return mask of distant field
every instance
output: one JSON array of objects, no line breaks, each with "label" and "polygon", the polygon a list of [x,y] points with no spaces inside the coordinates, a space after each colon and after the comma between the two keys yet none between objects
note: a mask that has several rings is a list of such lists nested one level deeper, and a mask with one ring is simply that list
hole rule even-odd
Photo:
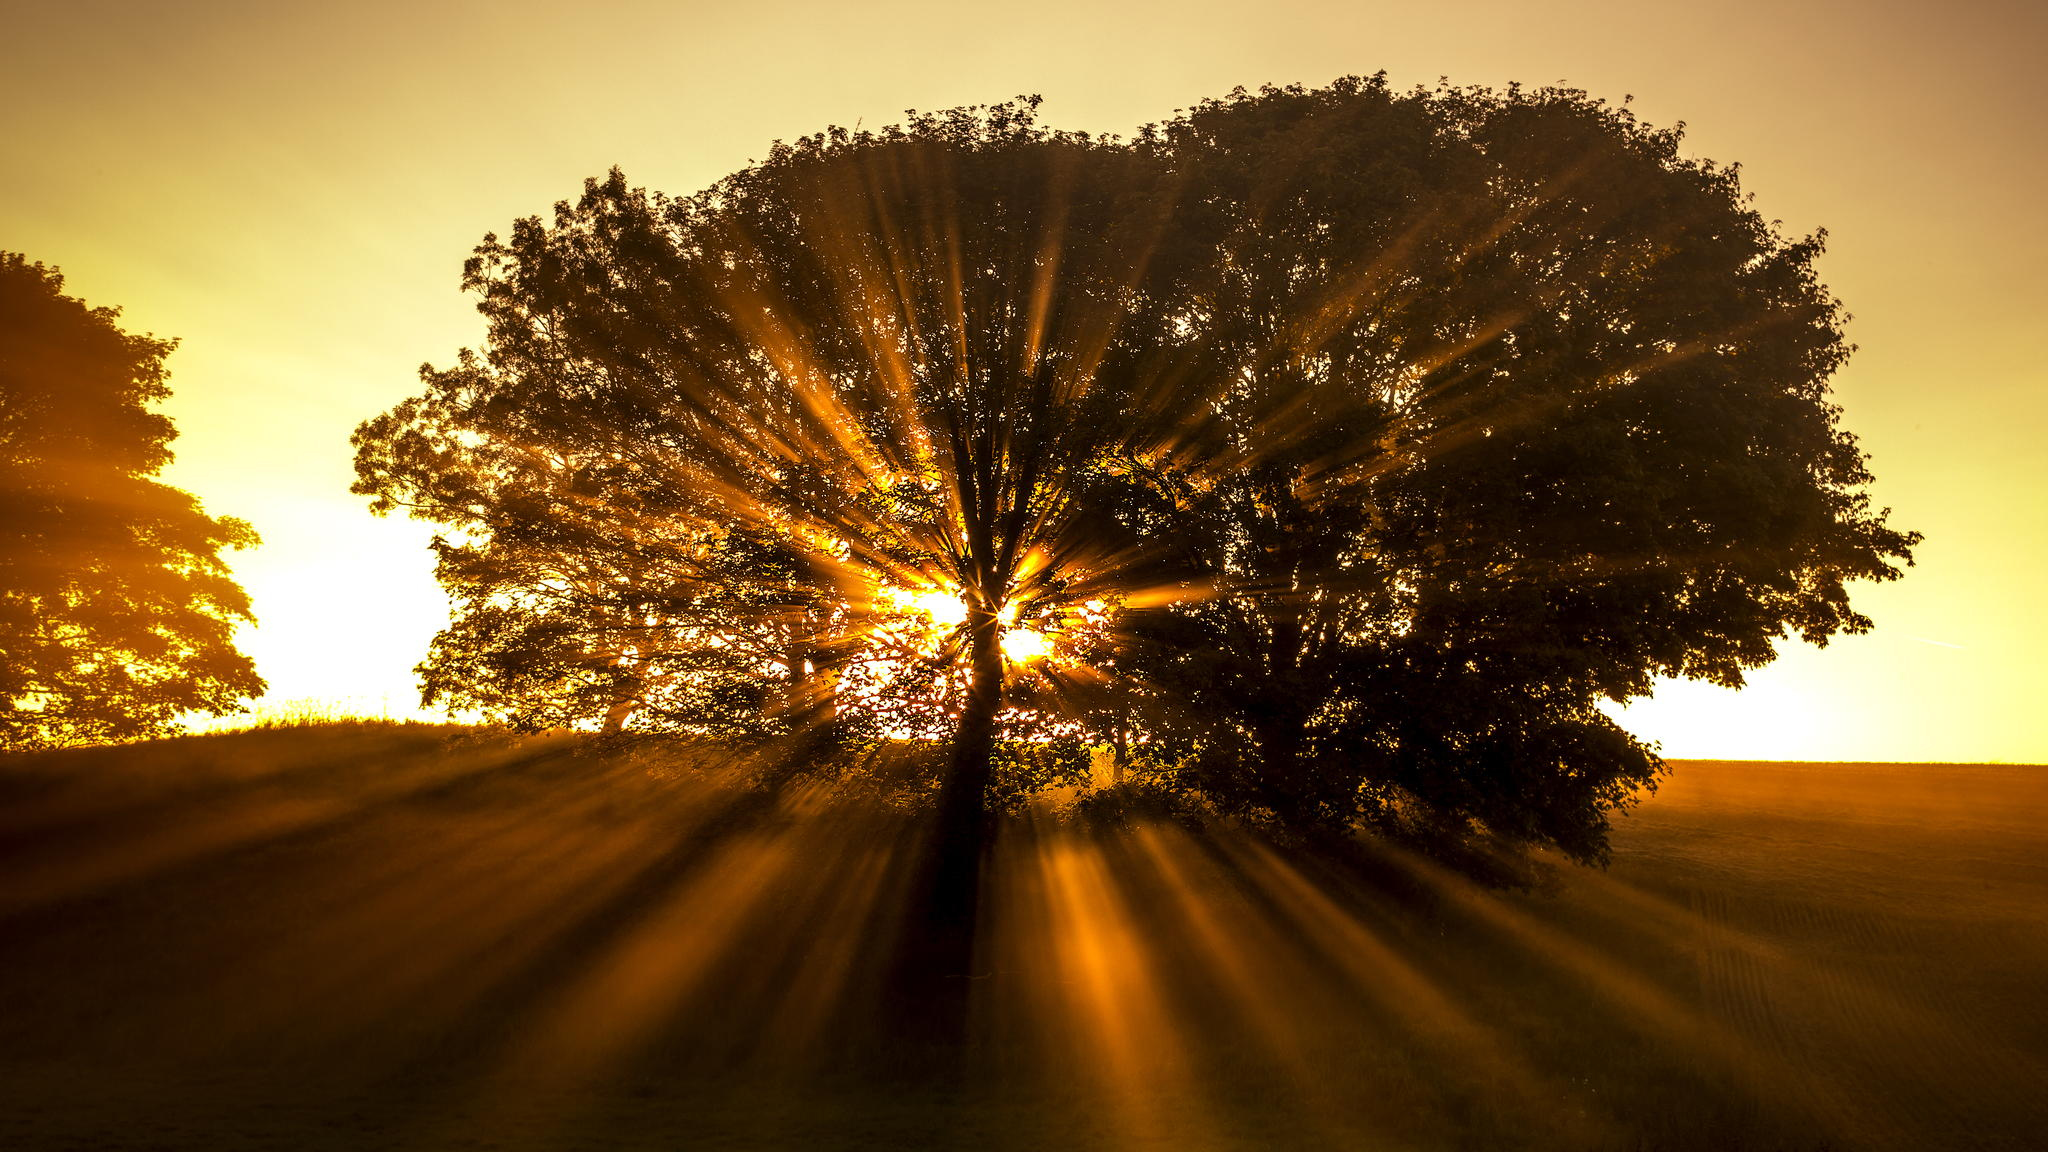
[{"label": "distant field", "polygon": [[1659,793],[1619,822],[1610,871],[1557,867],[1539,890],[1498,894],[1384,849],[1347,864],[1299,859],[1240,832],[1157,825],[1085,832],[1042,816],[1006,826],[992,868],[967,1043],[937,1055],[875,1040],[880,964],[894,933],[914,830],[908,817],[798,788],[762,804],[727,786],[717,766],[653,752],[589,755],[572,739],[515,741],[418,726],[338,726],[262,731],[0,760],[0,1149],[704,1148],[709,1147],[1829,1149],[2042,1148],[2048,1124],[2048,769],[2030,766],[1680,763]]}]

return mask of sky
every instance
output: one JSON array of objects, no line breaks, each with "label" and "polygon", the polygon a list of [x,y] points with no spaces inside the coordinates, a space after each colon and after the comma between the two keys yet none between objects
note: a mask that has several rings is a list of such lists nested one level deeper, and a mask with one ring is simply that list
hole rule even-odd
[{"label": "sky", "polygon": [[1685,122],[1687,153],[1739,164],[1757,210],[1792,235],[1829,230],[1819,276],[1846,304],[1857,353],[1834,381],[1843,421],[1871,456],[1874,501],[1926,538],[1904,580],[1853,589],[1877,629],[1818,649],[1791,642],[1740,691],[1673,682],[1623,712],[1624,724],[1675,758],[2048,762],[2041,656],[2048,634],[2035,594],[2048,553],[2048,374],[2034,346],[2048,308],[2047,151],[2039,147],[2048,98],[2048,5],[1967,0],[1940,6],[1898,0],[1660,3],[1330,0],[1214,3],[547,3],[358,0],[335,6],[214,1],[0,0],[0,246],[62,269],[71,296],[123,309],[123,327],[181,340],[169,362],[178,457],[163,478],[256,527],[265,543],[232,559],[260,619],[240,640],[272,687],[262,709],[416,715],[413,669],[446,616],[421,523],[376,518],[351,494],[350,430],[418,390],[417,369],[479,342],[483,323],[458,285],[462,262],[483,235],[549,208],[616,164],[635,185],[687,194],[826,124],[883,126],[904,113],[1040,94],[1047,125],[1123,134],[1230,89],[1386,72],[1394,84],[1565,84],[1631,106],[1653,126]]}]

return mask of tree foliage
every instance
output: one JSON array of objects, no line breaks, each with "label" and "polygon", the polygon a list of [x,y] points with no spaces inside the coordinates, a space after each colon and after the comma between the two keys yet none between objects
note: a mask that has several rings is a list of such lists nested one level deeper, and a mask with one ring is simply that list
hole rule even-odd
[{"label": "tree foliage", "polygon": [[[1128,151],[1037,128],[1021,105],[925,118],[885,135],[830,134],[775,149],[768,161],[680,201],[632,190],[616,172],[558,210],[552,227],[524,220],[507,239],[488,238],[466,273],[491,323],[490,352],[426,374],[427,393],[358,431],[360,490],[458,528],[463,539],[443,542],[444,574],[465,599],[462,618],[425,667],[430,689],[475,705],[493,681],[470,671],[472,648],[497,660],[509,646],[453,644],[462,634],[539,624],[536,597],[570,603],[548,635],[584,634],[551,665],[632,666],[642,721],[662,721],[657,685],[690,682],[679,668],[724,660],[754,692],[722,693],[727,720],[883,709],[897,728],[930,723],[894,701],[974,713],[988,738],[1002,705],[994,620],[1080,586],[1086,551],[1100,546],[1076,491],[1121,425],[1101,369],[1155,217]],[[899,646],[903,610],[888,595],[936,590],[960,596],[968,624],[920,661]],[[900,667],[859,693],[839,690],[889,657]],[[713,722],[702,713],[669,715],[678,724]]]},{"label": "tree foliage", "polygon": [[0,746],[17,750],[162,735],[182,712],[226,713],[264,689],[250,662],[231,643],[235,622],[250,617],[248,601],[219,556],[221,549],[252,546],[257,538],[243,521],[208,517],[191,495],[151,479],[169,460],[173,426],[147,405],[168,395],[164,362],[175,342],[122,332],[112,308],[92,308],[63,294],[60,273],[12,253],[0,253]]},{"label": "tree foliage", "polygon": [[1785,240],[1748,208],[1734,170],[1681,157],[1678,137],[1573,91],[1392,93],[1377,82],[1348,82],[1323,91],[1274,90],[1205,103],[1148,137],[1184,178],[1182,248],[1164,262],[1210,377],[1234,382],[1198,438],[1209,469],[1150,472],[1126,515],[1139,531],[1176,544],[1184,567],[1219,593],[1130,622],[1119,671],[1151,686],[1183,780],[1239,809],[1333,822],[1487,830],[1599,858],[1609,811],[1655,779],[1661,762],[1597,708],[1649,693],[1654,675],[1697,677],[1736,687],[1788,632],[1814,643],[1871,626],[1848,606],[1847,579],[1890,579],[1917,537],[1891,530],[1867,507],[1865,462],[1827,399],[1827,380],[1846,355],[1838,306],[1812,273],[1821,239]]},{"label": "tree foliage", "polygon": [[[1826,393],[1845,352],[1838,305],[1813,276],[1821,238],[1785,239],[1750,209],[1733,170],[1682,156],[1679,137],[1575,91],[1393,90],[1377,78],[1210,100],[1126,142],[1048,131],[1030,102],[920,117],[883,132],[826,131],[682,200],[632,190],[618,173],[479,249],[464,278],[491,323],[486,351],[423,373],[424,393],[357,431],[359,491],[452,526],[441,569],[464,609],[423,668],[429,693],[519,716],[653,721],[701,730],[865,721],[872,732],[949,725],[953,803],[978,809],[1005,724],[1109,738],[1157,780],[1230,811],[1293,823],[1500,835],[1600,858],[1608,813],[1657,777],[1660,761],[1598,710],[1676,674],[1735,685],[1788,634],[1816,643],[1870,625],[1848,605],[1847,580],[1892,578],[1914,541],[1867,507],[1865,462]],[[902,593],[936,588],[962,598],[959,628],[906,641]],[[1054,634],[1057,659],[1004,660],[1004,621]]]}]

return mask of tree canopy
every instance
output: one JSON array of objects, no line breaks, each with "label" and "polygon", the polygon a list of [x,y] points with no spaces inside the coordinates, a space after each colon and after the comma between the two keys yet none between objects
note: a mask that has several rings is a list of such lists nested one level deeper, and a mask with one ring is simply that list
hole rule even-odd
[{"label": "tree canopy", "polygon": [[357,430],[359,491],[452,528],[436,547],[459,614],[422,667],[427,694],[530,723],[946,736],[951,748],[940,805],[960,825],[982,811],[1005,741],[1112,741],[1152,785],[1260,820],[1547,842],[1588,861],[1604,853],[1607,814],[1656,778],[1661,762],[1597,708],[1647,693],[1658,674],[1737,683],[1788,633],[1816,643],[1870,625],[1848,605],[1847,580],[1891,578],[1915,541],[1868,507],[1864,459],[1828,399],[1827,381],[1845,355],[1838,305],[1813,276],[1821,238],[1785,239],[1750,209],[1733,170],[1681,156],[1678,137],[1575,90],[1392,89],[1376,77],[1209,100],[1127,141],[1045,130],[1031,101],[912,118],[879,133],[828,129],[683,199],[634,190],[618,172],[479,248],[464,274],[490,324],[486,348],[423,372],[424,392]]},{"label": "tree canopy", "polygon": [[121,331],[115,308],[92,308],[64,294],[61,274],[17,254],[0,252],[0,748],[28,749],[166,734],[183,712],[227,713],[265,688],[251,662],[232,645],[235,622],[250,617],[248,598],[228,573],[219,551],[255,545],[256,536],[242,520],[208,517],[190,494],[151,479],[171,458],[172,423],[148,405],[169,395],[164,361],[175,342]]},{"label": "tree canopy", "polygon": [[1812,272],[1822,237],[1785,240],[1749,208],[1733,170],[1681,157],[1678,137],[1573,91],[1389,93],[1369,81],[1320,91],[1276,90],[1203,104],[1149,137],[1184,177],[1184,255],[1166,263],[1214,378],[1236,381],[1200,443],[1208,471],[1151,473],[1127,513],[1218,594],[1128,619],[1114,664],[1163,702],[1153,726],[1180,736],[1179,781],[1241,810],[1457,833],[1475,825],[1595,860],[1605,852],[1606,814],[1656,777],[1661,762],[1597,708],[1648,693],[1657,674],[1739,685],[1788,632],[1814,643],[1871,626],[1848,606],[1847,579],[1891,579],[1917,537],[1890,529],[1867,505],[1864,459],[1827,398],[1828,379],[1846,355],[1838,306]]}]

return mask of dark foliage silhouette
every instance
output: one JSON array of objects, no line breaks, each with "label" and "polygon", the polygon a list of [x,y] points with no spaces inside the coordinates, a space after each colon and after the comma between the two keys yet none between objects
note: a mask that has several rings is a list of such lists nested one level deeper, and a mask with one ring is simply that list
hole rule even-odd
[{"label": "dark foliage silhouette", "polygon": [[61,274],[15,253],[0,253],[0,748],[26,749],[165,735],[182,712],[228,713],[265,686],[231,641],[235,622],[250,617],[248,600],[219,557],[220,549],[252,546],[257,538],[242,520],[208,517],[191,495],[151,479],[171,458],[172,423],[146,406],[168,394],[164,360],[175,342],[122,332],[114,308],[92,308],[64,294]]},{"label": "dark foliage silhouette", "polygon": [[1607,813],[1657,776],[1660,761],[1596,707],[1648,694],[1657,674],[1737,685],[1789,633],[1814,643],[1871,626],[1849,607],[1845,580],[1892,578],[1918,536],[1892,530],[1867,505],[1864,459],[1827,400],[1827,380],[1846,355],[1837,304],[1813,276],[1821,238],[1785,240],[1749,208],[1732,169],[1680,157],[1679,138],[1574,91],[1393,93],[1371,80],[1211,100],[1145,138],[1180,178],[1183,210],[1153,275],[1181,305],[1202,377],[1232,383],[1182,450],[1207,465],[1134,468],[1121,514],[1214,595],[1130,616],[1102,663],[1150,689],[1158,760],[1171,780],[1236,810],[1301,822],[1459,836],[1479,827],[1508,840],[1547,842],[1584,861],[1604,857]]},{"label": "dark foliage silhouette", "polygon": [[[359,492],[455,529],[438,547],[462,613],[423,666],[427,693],[533,725],[568,721],[756,736],[820,731],[945,736],[951,749],[937,799],[954,882],[969,886],[993,765],[1007,738],[1091,733],[1154,786],[1259,820],[1455,839],[1477,832],[1600,860],[1610,812],[1658,776],[1661,761],[1596,708],[1647,693],[1659,673],[1737,684],[1788,634],[1816,643],[1870,626],[1848,606],[1846,580],[1891,578],[1915,541],[1867,506],[1864,459],[1827,400],[1827,380],[1846,354],[1838,306],[1812,273],[1821,239],[1787,240],[1749,209],[1733,170],[1681,157],[1678,137],[1576,91],[1393,90],[1377,78],[1209,101],[1124,143],[1039,128],[1033,102],[923,116],[879,133],[829,129],[686,199],[632,190],[618,173],[479,249],[464,278],[491,323],[487,349],[423,374],[425,392],[357,430]],[[963,619],[918,642],[905,595],[958,597]],[[1005,658],[1006,627],[1052,635],[1055,659]]]}]

